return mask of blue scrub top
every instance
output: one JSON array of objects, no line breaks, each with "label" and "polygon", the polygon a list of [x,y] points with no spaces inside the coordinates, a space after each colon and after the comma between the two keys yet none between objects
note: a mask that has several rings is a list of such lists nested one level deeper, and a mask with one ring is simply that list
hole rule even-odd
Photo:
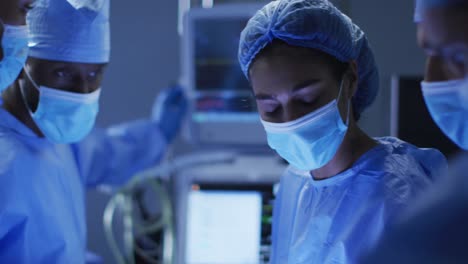
[{"label": "blue scrub top", "polygon": [[420,197],[410,205],[397,226],[385,234],[373,251],[365,256],[360,263],[365,264],[390,264],[397,263],[401,264],[424,263],[438,264],[453,263],[468,263],[468,154],[464,153],[451,162],[449,172]]},{"label": "blue scrub top", "polygon": [[349,169],[333,177],[318,181],[313,179],[308,171],[301,171],[289,167],[282,178],[274,209],[271,263],[275,264],[324,263],[322,264],[335,263],[343,264],[350,263],[358,263],[359,256],[371,248],[385,229],[391,225],[407,205],[413,199],[432,183],[441,170],[446,169],[446,159],[439,151],[432,149],[421,149],[397,139],[388,137],[377,139],[379,145],[367,152]]},{"label": "blue scrub top", "polygon": [[86,246],[85,203],[85,188],[102,184],[121,185],[137,172],[155,164],[160,160],[166,148],[165,140],[159,131],[158,124],[145,121],[138,121],[104,130],[96,129],[85,139],[77,144],[53,144],[44,138],[40,138],[27,127],[4,109],[0,107],[0,151],[2,157],[0,161],[0,263],[84,263]]}]

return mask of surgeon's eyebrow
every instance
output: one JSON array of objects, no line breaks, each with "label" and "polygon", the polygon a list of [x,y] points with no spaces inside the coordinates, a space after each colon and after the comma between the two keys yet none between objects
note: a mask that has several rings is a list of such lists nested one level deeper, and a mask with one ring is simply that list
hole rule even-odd
[{"label": "surgeon's eyebrow", "polygon": [[[319,80],[321,79],[309,79],[298,83],[292,87],[291,92],[294,93],[298,92],[304,89],[309,88],[309,86],[313,85],[321,81]],[[260,93],[256,94],[254,96],[256,100],[276,100],[276,96],[268,94]]]},{"label": "surgeon's eyebrow", "polygon": [[255,94],[254,96],[256,100],[276,100],[275,96],[267,94],[259,93],[260,94]]},{"label": "surgeon's eyebrow", "polygon": [[301,90],[305,89],[312,85],[319,83],[321,81],[318,79],[310,79],[303,81],[293,86],[292,91],[293,92],[297,92]]}]

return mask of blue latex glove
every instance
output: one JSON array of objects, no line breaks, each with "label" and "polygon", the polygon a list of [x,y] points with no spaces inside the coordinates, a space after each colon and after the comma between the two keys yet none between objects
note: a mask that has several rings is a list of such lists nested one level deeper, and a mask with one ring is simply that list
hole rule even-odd
[{"label": "blue latex glove", "polygon": [[175,86],[168,89],[161,91],[156,100],[153,106],[152,113],[153,120],[159,123],[162,133],[170,143],[177,135],[179,130],[184,116],[187,110],[187,100],[180,86]]}]

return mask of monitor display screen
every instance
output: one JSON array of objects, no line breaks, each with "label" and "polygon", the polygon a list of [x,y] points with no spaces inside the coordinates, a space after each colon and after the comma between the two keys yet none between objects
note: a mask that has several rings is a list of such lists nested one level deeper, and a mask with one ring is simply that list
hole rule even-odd
[{"label": "monitor display screen", "polygon": [[189,194],[188,203],[186,263],[191,264],[229,264],[243,264],[268,263],[269,257],[269,249],[271,242],[272,186],[261,189],[257,188],[234,187],[201,185],[193,185],[192,190]]},{"label": "monitor display screen", "polygon": [[226,118],[236,121],[258,121],[257,111],[250,85],[240,68],[237,57],[240,34],[248,21],[247,17],[218,18],[207,18],[195,20],[193,25],[194,39],[193,48],[195,69],[194,70],[195,111],[194,116],[195,121],[216,121],[217,116],[222,121],[226,121]]},{"label": "monitor display screen", "polygon": [[188,119],[184,131],[184,135],[188,141],[197,145],[223,146],[249,148],[266,148],[266,139],[264,130],[261,123],[251,85],[242,71],[238,61],[238,49],[241,33],[252,16],[263,6],[260,2],[255,1],[250,3],[215,4],[212,8],[193,8],[186,14],[184,32],[182,40],[182,81],[190,103]]},{"label": "monitor display screen", "polygon": [[248,20],[229,18],[207,18],[195,21],[194,28],[195,45],[196,81],[196,89],[200,91],[230,91],[234,92],[245,91],[250,91],[250,85],[242,72],[237,59],[238,47],[241,32]]}]

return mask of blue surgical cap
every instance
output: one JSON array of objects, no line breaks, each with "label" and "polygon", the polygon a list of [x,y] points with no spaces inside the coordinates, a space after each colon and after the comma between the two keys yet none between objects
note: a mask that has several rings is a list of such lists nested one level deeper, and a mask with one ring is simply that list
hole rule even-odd
[{"label": "blue surgical cap", "polygon": [[420,23],[422,20],[422,14],[423,12],[421,0],[416,0],[415,3],[414,20],[415,23]]},{"label": "blue surgical cap", "polygon": [[422,21],[422,13],[427,9],[431,8],[444,7],[457,4],[464,3],[468,3],[468,0],[416,0],[415,6],[414,19],[415,22],[418,23]]},{"label": "blue surgical cap", "polygon": [[29,56],[37,58],[58,61],[85,63],[109,63],[110,52],[109,0],[37,0],[34,7],[29,13],[27,17],[27,21],[30,28],[30,47]]},{"label": "blue surgical cap", "polygon": [[378,69],[364,32],[330,2],[326,0],[277,0],[269,3],[255,14],[249,21],[246,27],[241,34],[238,57],[243,72],[248,79],[248,72],[252,62],[260,51],[275,39],[282,40],[290,45],[316,49],[329,54],[342,62],[357,61],[359,79],[357,92],[353,99],[353,105],[356,118],[375,100],[378,92],[379,82]]}]

